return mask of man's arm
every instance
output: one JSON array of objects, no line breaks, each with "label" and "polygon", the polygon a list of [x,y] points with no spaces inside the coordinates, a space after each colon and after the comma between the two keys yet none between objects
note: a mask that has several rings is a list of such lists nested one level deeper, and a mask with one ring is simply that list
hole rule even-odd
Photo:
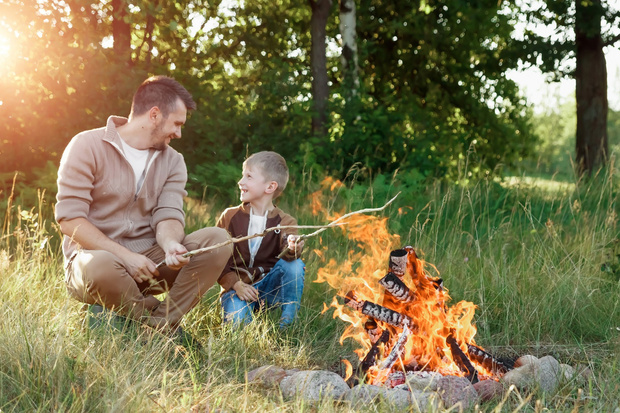
[{"label": "man's arm", "polygon": [[173,269],[179,269],[188,263],[190,259],[189,257],[183,257],[182,255],[188,251],[181,243],[185,237],[184,226],[180,221],[173,219],[169,219],[158,222],[156,230],[156,237],[158,245],[162,248],[166,255],[166,265]]},{"label": "man's arm", "polygon": [[82,248],[92,250],[102,250],[107,251],[120,258],[128,272],[138,283],[153,278],[158,272],[155,263],[146,257],[137,253],[133,252],[114,241],[109,238],[90,222],[84,218],[76,218],[68,220],[61,220],[59,223],[62,233],[71,238],[76,242],[80,244]]}]

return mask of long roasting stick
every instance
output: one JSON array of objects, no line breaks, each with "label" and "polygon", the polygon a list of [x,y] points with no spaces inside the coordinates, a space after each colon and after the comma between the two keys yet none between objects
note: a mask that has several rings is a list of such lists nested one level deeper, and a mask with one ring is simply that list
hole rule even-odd
[{"label": "long roasting stick", "polygon": [[[326,226],[314,226],[310,225],[304,226],[279,226],[268,228],[263,232],[247,236],[232,238],[226,241],[217,244],[202,248],[190,251],[183,254],[182,257],[190,257],[212,250],[231,244],[240,242],[254,238],[264,236],[268,233],[276,230],[287,229],[308,229],[323,228]],[[159,268],[165,265],[165,259],[156,266]],[[333,226],[345,225],[347,223],[340,223]]]},{"label": "long roasting stick", "polygon": [[[308,234],[301,235],[297,241],[298,242],[319,234],[324,231],[328,228],[334,226],[341,221],[353,215],[371,212],[376,212],[384,210],[390,204],[399,196],[401,192],[398,192],[394,197],[381,207],[377,208],[368,208],[348,213],[340,217],[324,227],[312,233]],[[278,258],[282,258],[288,251],[288,246],[278,256]]]},{"label": "long roasting stick", "polygon": [[[182,255],[184,257],[191,257],[195,255],[219,248],[227,245],[244,241],[254,238],[263,236],[272,231],[284,229],[310,229],[319,228],[318,230],[308,234],[304,234],[300,236],[298,241],[304,239],[315,236],[329,228],[344,225],[341,221],[353,215],[357,214],[382,211],[396,199],[400,194],[400,192],[380,208],[368,208],[348,213],[333,221],[326,225],[318,226],[282,226],[272,227],[267,229],[261,233],[237,238],[232,238],[226,241],[210,246],[190,251]],[[288,250],[287,247],[277,258],[281,258]],[[159,268],[165,265],[165,260],[156,265]]]}]

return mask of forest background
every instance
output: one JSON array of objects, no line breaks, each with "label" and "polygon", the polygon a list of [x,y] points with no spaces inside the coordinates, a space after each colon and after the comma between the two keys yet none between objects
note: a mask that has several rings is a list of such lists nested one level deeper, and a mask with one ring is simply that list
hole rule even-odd
[{"label": "forest background", "polygon": [[[599,126],[585,130],[605,144],[589,152],[609,156],[608,142],[618,145],[619,112],[608,110],[604,47],[613,47],[619,34],[614,23],[618,12],[604,2],[592,2],[594,13],[579,11],[571,1],[530,4],[491,1],[455,2],[310,1],[254,2],[249,3],[191,0],[164,3],[145,1],[77,1],[27,2],[11,0],[0,5],[0,50],[3,60],[0,81],[0,161],[4,199],[17,171],[17,193],[34,186],[45,188],[50,197],[55,190],[50,181],[65,145],[79,131],[102,126],[110,114],[127,115],[133,90],[147,75],[160,74],[174,76],[191,90],[198,104],[175,148],[186,154],[192,195],[235,197],[235,184],[240,164],[248,152],[270,149],[279,151],[290,163],[294,182],[310,172],[344,178],[354,169],[356,180],[397,173],[398,180],[409,184],[437,178],[455,183],[467,157],[468,176],[499,176],[530,170],[573,177],[578,117],[573,101],[553,102],[535,114],[508,73],[534,65],[552,78],[579,77],[578,62],[595,62],[598,69],[581,76],[585,88],[595,90],[598,98],[576,106],[593,109]],[[585,45],[598,54],[579,55],[575,33],[580,14],[590,20],[582,30],[599,42]],[[585,168],[591,171],[604,164],[602,157]]]},{"label": "forest background", "polygon": [[[210,347],[208,356],[177,361],[176,350],[109,337],[92,343],[88,332],[78,334],[83,319],[63,290],[59,232],[53,221],[57,168],[63,149],[76,132],[103,126],[109,114],[127,115],[135,87],[151,74],[174,76],[191,91],[198,105],[173,146],[184,154],[189,170],[188,229],[213,224],[220,210],[238,201],[237,182],[245,155],[261,150],[277,150],[288,160],[292,179],[279,204],[306,224],[323,224],[328,216],[313,215],[309,196],[319,193],[331,213],[379,206],[400,191],[398,201],[385,211],[390,231],[415,247],[441,271],[454,299],[473,300],[478,306],[479,343],[500,353],[545,355],[551,352],[565,362],[586,362],[598,375],[584,389],[570,386],[545,402],[550,408],[585,402],[593,410],[614,411],[620,398],[617,357],[620,320],[620,243],[617,208],[618,174],[615,156],[620,148],[620,110],[608,106],[605,49],[618,48],[620,11],[614,1],[481,1],[340,0],[164,1],[6,0],[0,3],[0,214],[4,217],[0,239],[0,409],[109,411],[120,405],[132,411],[148,411],[152,399],[168,411],[205,404],[249,411],[281,405],[280,396],[237,391],[247,369],[275,362],[291,367],[328,368],[350,348],[338,345],[343,324],[319,314],[322,303],[335,292],[310,282],[327,259],[342,260],[356,243],[330,232],[309,242],[308,273],[300,324],[291,331],[292,341],[271,335],[268,322],[241,336],[221,329],[215,292],[185,321],[185,327]],[[574,99],[549,100],[542,107],[531,106],[509,74],[533,66],[554,79],[575,79]],[[525,405],[516,398],[514,412]]]}]

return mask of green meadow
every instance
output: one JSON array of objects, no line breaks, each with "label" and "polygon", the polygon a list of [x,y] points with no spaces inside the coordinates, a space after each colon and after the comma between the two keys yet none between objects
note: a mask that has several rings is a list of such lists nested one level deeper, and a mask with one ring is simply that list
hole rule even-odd
[{"label": "green meadow", "polygon": [[[519,177],[499,181],[488,179],[455,184],[417,182],[398,175],[375,178],[370,185],[350,184],[332,190],[309,178],[291,184],[279,205],[305,225],[326,225],[326,216],[312,214],[310,196],[319,190],[325,210],[341,213],[382,206],[399,191],[397,200],[377,215],[387,218],[388,229],[439,271],[454,302],[465,300],[476,304],[477,343],[495,355],[509,357],[531,354],[538,356],[551,355],[568,365],[589,367],[591,374],[586,382],[568,382],[553,395],[509,389],[501,400],[478,405],[475,411],[614,411],[620,407],[620,370],[617,353],[620,349],[620,240],[618,228],[618,174],[613,162],[588,182]],[[326,401],[317,406],[300,400],[284,400],[278,388],[267,388],[246,382],[246,371],[268,364],[301,369],[322,369],[344,373],[343,358],[357,366],[356,344],[350,340],[338,343],[346,323],[332,317],[333,310],[321,312],[337,293],[326,284],[314,282],[317,272],[330,258],[341,262],[356,245],[342,230],[328,230],[308,240],[304,258],[307,267],[305,291],[299,318],[290,330],[280,332],[274,313],[260,314],[248,328],[237,330],[222,326],[217,287],[213,287],[182,324],[201,345],[185,348],[147,328],[132,324],[120,331],[111,327],[87,328],[85,308],[67,295],[64,287],[59,230],[52,218],[53,196],[33,189],[29,196],[5,193],[0,252],[0,411],[135,412],[242,412],[267,411],[350,412],[348,404]],[[213,224],[225,202],[187,199],[188,229]],[[385,411],[386,405],[369,405],[365,411]]]}]

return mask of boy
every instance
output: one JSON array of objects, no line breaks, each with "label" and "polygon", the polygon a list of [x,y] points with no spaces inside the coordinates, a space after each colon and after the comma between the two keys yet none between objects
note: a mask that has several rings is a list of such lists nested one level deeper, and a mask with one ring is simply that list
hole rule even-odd
[{"label": "boy", "polygon": [[[257,237],[234,244],[234,252],[218,281],[222,287],[221,303],[225,322],[248,323],[252,318],[252,314],[257,302],[271,306],[279,304],[282,308],[280,323],[281,328],[288,326],[295,318],[298,311],[303,290],[305,267],[300,257],[303,246],[296,229],[272,230],[262,237]],[[226,209],[219,218],[217,226],[228,230],[231,236],[235,238],[262,233],[269,227],[297,225],[296,220],[273,205],[273,200],[282,193],[288,182],[288,168],[283,157],[274,152],[264,151],[251,155],[243,164],[242,178],[239,183],[241,205]],[[277,258],[285,249],[286,251],[281,259]]]}]

